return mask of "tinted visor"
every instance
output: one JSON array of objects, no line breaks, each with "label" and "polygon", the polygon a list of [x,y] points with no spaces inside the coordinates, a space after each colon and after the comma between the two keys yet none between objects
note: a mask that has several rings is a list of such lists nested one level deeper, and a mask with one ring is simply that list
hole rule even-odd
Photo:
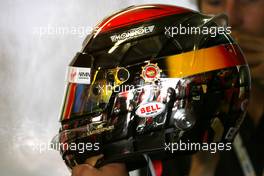
[{"label": "tinted visor", "polygon": [[[128,70],[124,68],[118,67],[111,69],[103,69],[99,68],[95,70],[89,71],[92,69],[86,68],[86,72],[82,67],[82,71],[77,67],[70,67],[69,69],[68,78],[69,82],[67,86],[65,101],[63,108],[62,119],[60,120],[65,120],[79,116],[88,115],[92,113],[102,112],[106,107],[112,94],[112,92],[115,87],[120,85],[127,81],[129,74]],[[75,80],[72,80],[71,75],[75,74]]]}]

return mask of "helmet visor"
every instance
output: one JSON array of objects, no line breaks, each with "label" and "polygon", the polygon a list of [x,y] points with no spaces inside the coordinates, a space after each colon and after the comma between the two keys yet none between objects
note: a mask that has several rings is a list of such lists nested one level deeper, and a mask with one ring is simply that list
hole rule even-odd
[{"label": "helmet visor", "polygon": [[[103,69],[99,68],[95,70],[91,71],[91,68],[70,67],[68,73],[68,82],[66,90],[66,94],[64,103],[63,108],[61,120],[66,120],[71,118],[78,117],[91,114],[91,113],[95,114],[98,112],[102,112],[106,107],[112,94],[112,92],[115,87],[120,85],[127,81],[129,74],[128,70],[124,68],[118,67],[111,69]],[[75,78],[72,78],[74,74]]]},{"label": "helmet visor", "polygon": [[[243,56],[238,54],[239,49],[237,45],[226,44],[226,45],[212,47],[165,57],[156,59],[154,58],[144,62],[125,67],[105,68],[89,69],[91,68],[76,68],[70,67],[68,75],[68,81],[61,119],[61,121],[84,116],[96,116],[98,112],[103,112],[109,105],[109,101],[113,94],[127,91],[126,89],[131,87],[136,88],[147,84],[151,84],[160,78],[182,78],[209,71],[240,65],[244,65],[245,63]],[[76,78],[71,78],[73,74]]]}]

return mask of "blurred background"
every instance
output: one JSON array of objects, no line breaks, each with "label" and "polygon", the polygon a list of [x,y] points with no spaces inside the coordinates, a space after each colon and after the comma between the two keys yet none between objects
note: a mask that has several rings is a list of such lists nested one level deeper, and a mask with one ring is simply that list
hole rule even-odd
[{"label": "blurred background", "polygon": [[42,176],[46,175],[55,176],[66,176],[70,174],[63,162],[58,152],[54,151],[49,148],[49,143],[58,130],[59,125],[58,119],[64,92],[66,68],[68,64],[77,51],[81,50],[81,44],[85,37],[99,21],[106,16],[116,11],[131,5],[136,5],[146,3],[154,3],[173,4],[190,8],[196,9],[195,5],[191,1],[173,0],[119,0],[112,1],[106,0],[48,0],[43,1],[37,0],[10,0],[6,1],[0,0],[0,56],[0,125],[0,154],[1,160],[0,164],[1,176],[19,175],[22,176]]}]

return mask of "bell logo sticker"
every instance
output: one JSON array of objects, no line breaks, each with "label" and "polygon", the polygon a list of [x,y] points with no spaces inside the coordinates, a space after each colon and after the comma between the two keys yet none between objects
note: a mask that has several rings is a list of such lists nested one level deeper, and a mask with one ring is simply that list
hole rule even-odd
[{"label": "bell logo sticker", "polygon": [[157,64],[149,63],[148,64],[143,67],[142,66],[142,71],[141,76],[145,81],[146,82],[152,82],[160,78],[160,73],[162,72],[160,68],[159,68]]},{"label": "bell logo sticker", "polygon": [[90,76],[91,71],[91,68],[77,67],[72,67],[70,66],[68,70],[68,82],[72,83],[83,84],[90,84],[91,74]]},{"label": "bell logo sticker", "polygon": [[157,102],[149,102],[151,103],[147,103],[143,105],[141,105],[137,108],[136,113],[139,117],[154,117],[162,113],[165,109],[165,105],[163,103]]}]

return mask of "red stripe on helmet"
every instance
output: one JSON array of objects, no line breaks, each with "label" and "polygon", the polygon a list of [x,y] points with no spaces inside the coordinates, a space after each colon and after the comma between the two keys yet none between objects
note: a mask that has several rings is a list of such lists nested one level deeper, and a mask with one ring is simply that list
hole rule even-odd
[{"label": "red stripe on helmet", "polygon": [[159,160],[154,160],[152,161],[153,165],[153,166],[155,170],[156,176],[162,176],[163,169],[162,162]]},{"label": "red stripe on helmet", "polygon": [[169,5],[149,4],[150,5],[146,5],[134,6],[123,11],[117,13],[109,17],[97,26],[98,30],[98,32],[106,32],[115,28],[126,26],[137,23],[145,21],[152,19],[158,18],[175,14],[179,14],[187,12],[191,12],[191,10],[180,7]]}]

